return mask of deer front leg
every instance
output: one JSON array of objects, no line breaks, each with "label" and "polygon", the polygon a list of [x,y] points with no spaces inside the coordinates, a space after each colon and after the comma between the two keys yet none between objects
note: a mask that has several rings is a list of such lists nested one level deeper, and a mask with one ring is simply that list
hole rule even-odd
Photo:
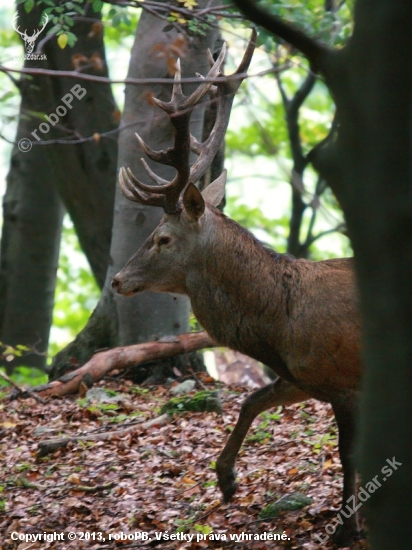
[{"label": "deer front leg", "polygon": [[243,441],[254,419],[262,412],[273,407],[289,405],[297,402],[301,402],[311,398],[307,394],[300,390],[290,383],[278,377],[273,383],[250,394],[243,403],[237,423],[224,448],[216,463],[216,468],[218,479],[218,483],[225,502],[229,501],[237,489],[235,466],[236,458]]}]

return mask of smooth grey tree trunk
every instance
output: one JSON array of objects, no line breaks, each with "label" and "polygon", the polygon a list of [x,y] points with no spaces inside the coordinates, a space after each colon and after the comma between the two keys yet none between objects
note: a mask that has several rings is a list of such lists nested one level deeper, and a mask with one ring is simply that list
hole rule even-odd
[{"label": "smooth grey tree trunk", "polygon": [[[86,362],[97,348],[124,345],[153,340],[166,335],[170,336],[187,332],[190,304],[186,297],[155,293],[144,293],[131,299],[112,294],[111,279],[142,244],[160,221],[163,211],[158,208],[143,206],[127,200],[117,187],[116,192],[111,251],[111,261],[101,299],[88,324],[75,340],[57,355],[52,366],[51,375],[54,379],[75,366]],[[130,167],[137,178],[150,183],[139,159],[144,156],[135,136],[136,131],[154,149],[165,149],[172,144],[172,128],[167,116],[149,99],[151,95],[169,101],[173,85],[148,85],[144,86],[126,85],[124,110],[121,121],[118,169],[122,166]],[[143,10],[138,26],[129,66],[128,78],[153,78],[170,76],[166,56],[160,54],[168,51],[178,35],[174,29],[164,33],[166,23]],[[188,49],[182,60],[182,75],[194,77],[196,72],[206,74],[209,68],[206,52],[208,48],[213,49],[219,32],[211,27],[205,36],[197,35],[188,39]],[[192,116],[192,133],[199,139],[202,132],[204,112],[204,106],[199,106]],[[172,179],[175,171],[170,167],[152,164],[152,168],[165,179]],[[188,94],[195,89],[196,85],[184,86],[184,92]]]},{"label": "smooth grey tree trunk", "polygon": [[[74,145],[39,145],[32,132],[36,130],[38,136],[44,140],[66,137],[68,129],[84,137],[114,129],[116,125],[113,116],[116,108],[110,86],[73,80],[37,76],[31,79],[23,78],[19,81],[22,100],[16,142],[26,137],[35,143],[29,152],[21,152],[16,145],[13,149],[6,193],[3,202],[4,219],[1,250],[0,279],[0,342],[14,346],[19,344],[34,346],[36,351],[6,364],[9,370],[16,365],[21,364],[44,367],[52,315],[64,204],[73,219],[80,242],[88,258],[97,281],[102,287],[107,270],[111,233],[117,153],[116,138],[106,139]],[[89,37],[92,22],[76,22],[73,29],[79,39],[74,48],[59,49],[55,39],[47,42],[44,49],[48,61],[25,61],[25,67],[51,68],[73,70],[72,57],[78,53],[87,57],[97,53],[104,62],[104,48],[101,34]],[[46,135],[38,130],[39,125],[46,119],[26,115],[31,112],[40,112],[50,116],[62,104],[62,99],[77,84],[87,91],[81,100],[74,97],[71,108]],[[40,13],[37,9],[27,15],[20,4],[19,21],[21,29],[37,29]],[[106,69],[96,74],[107,75]]]}]

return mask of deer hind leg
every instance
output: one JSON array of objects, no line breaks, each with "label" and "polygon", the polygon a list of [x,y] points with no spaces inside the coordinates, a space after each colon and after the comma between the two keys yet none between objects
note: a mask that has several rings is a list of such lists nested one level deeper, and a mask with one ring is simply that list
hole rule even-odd
[{"label": "deer hind leg", "polygon": [[352,396],[343,402],[332,403],[332,405],[339,431],[339,452],[344,476],[342,506],[339,516],[343,522],[336,530],[333,537],[334,543],[339,547],[351,546],[354,538],[359,535],[358,519],[356,509],[356,471],[353,460],[356,412],[357,412],[357,398]]},{"label": "deer hind leg", "polygon": [[256,391],[247,397],[242,406],[238,420],[234,429],[216,463],[216,468],[218,479],[218,483],[225,502],[229,501],[237,489],[235,466],[236,458],[243,441],[253,421],[259,414],[268,409],[273,407],[282,406],[304,401],[311,397],[290,383],[278,377],[275,382]]}]

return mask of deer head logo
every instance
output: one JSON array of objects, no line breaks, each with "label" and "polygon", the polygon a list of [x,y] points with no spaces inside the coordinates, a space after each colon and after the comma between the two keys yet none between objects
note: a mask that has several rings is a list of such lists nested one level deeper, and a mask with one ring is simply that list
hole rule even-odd
[{"label": "deer head logo", "polygon": [[12,25],[14,29],[22,38],[24,42],[26,51],[28,53],[32,53],[34,48],[35,42],[38,37],[44,29],[48,22],[48,18],[47,13],[43,19],[42,17],[43,24],[41,29],[33,32],[31,36],[28,35],[26,29],[23,33],[19,30],[19,26],[17,26],[18,16],[17,11],[14,16],[12,21]]}]

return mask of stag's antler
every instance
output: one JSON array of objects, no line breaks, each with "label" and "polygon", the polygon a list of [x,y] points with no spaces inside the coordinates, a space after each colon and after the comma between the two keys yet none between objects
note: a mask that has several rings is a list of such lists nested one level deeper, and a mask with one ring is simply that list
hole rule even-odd
[{"label": "stag's antler", "polygon": [[[169,214],[180,211],[179,199],[181,194],[189,183],[196,183],[206,171],[223,141],[229,120],[231,108],[235,94],[245,76],[253,54],[256,42],[256,31],[253,30],[252,36],[239,67],[233,75],[239,77],[229,80],[218,81],[221,75],[221,69],[226,53],[225,43],[218,58],[215,63],[209,51],[209,56],[212,66],[203,83],[188,97],[183,95],[180,81],[181,79],[180,62],[178,61],[171,101],[167,103],[154,98],[157,105],[169,115],[174,131],[174,145],[166,151],[155,151],[146,145],[137,133],[136,136],[143,150],[149,158],[162,164],[173,166],[177,172],[176,176],[170,182],[156,175],[150,168],[144,159],[141,159],[145,169],[150,177],[157,185],[147,185],[139,181],[128,168],[121,167],[119,174],[119,182],[124,195],[129,199],[143,204],[162,207]],[[218,107],[215,124],[208,138],[201,144],[190,132],[189,125],[192,111],[207,92],[217,97]],[[189,159],[191,151],[200,156],[190,169]],[[216,78],[215,82],[208,80]]]},{"label": "stag's antler", "polygon": [[18,12],[16,12],[13,17],[12,22],[12,26],[15,31],[23,37],[24,34],[26,34],[25,32],[23,33],[19,30],[19,26],[17,26],[18,18]]},{"label": "stag's antler", "polygon": [[48,22],[48,16],[46,13],[44,17],[44,22],[41,29],[33,33],[33,38],[35,39],[39,36],[46,26]]}]

